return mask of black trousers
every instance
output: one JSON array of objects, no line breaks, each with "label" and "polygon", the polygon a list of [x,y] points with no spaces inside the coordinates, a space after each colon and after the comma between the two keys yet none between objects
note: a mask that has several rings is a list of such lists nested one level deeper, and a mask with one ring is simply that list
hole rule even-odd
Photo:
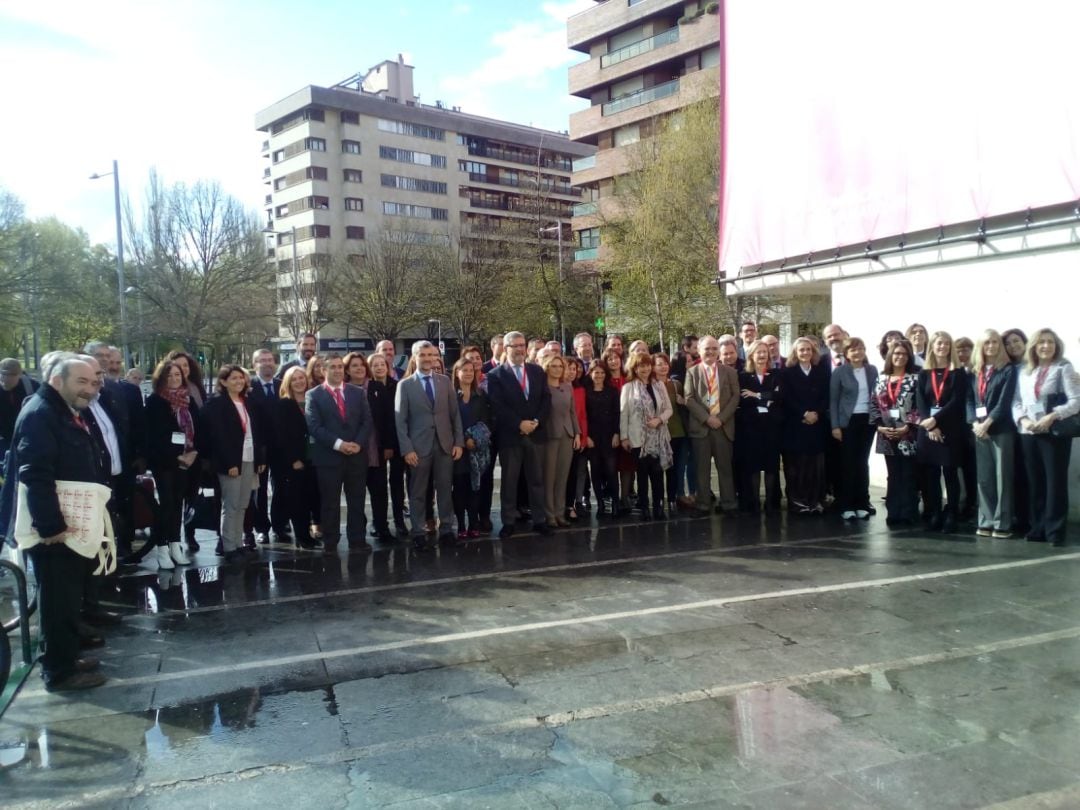
[{"label": "black trousers", "polygon": [[178,468],[174,469],[154,470],[154,477],[158,492],[159,507],[157,524],[153,532],[153,540],[157,546],[164,546],[171,542],[179,542],[181,537],[181,529],[183,514],[183,506],[185,499],[194,500],[190,493],[190,480],[198,477],[197,473]]},{"label": "black trousers", "polygon": [[[253,523],[254,531],[267,534],[271,528],[271,521],[269,515],[269,496],[268,492],[269,476],[269,470],[264,470],[258,477],[258,487],[252,500],[253,506]],[[282,528],[282,524],[276,523],[273,528]]]},{"label": "black trousers", "polygon": [[839,471],[836,479],[834,492],[840,511],[868,510],[870,505],[869,488],[869,456],[875,433],[875,428],[870,426],[868,414],[852,414],[847,428],[842,429],[842,438],[839,443]]},{"label": "black trousers", "polygon": [[369,467],[367,478],[367,490],[371,506],[373,525],[376,530],[389,531],[388,520],[389,496],[387,472],[389,464],[384,460],[379,466]]},{"label": "black trousers", "polygon": [[913,456],[885,455],[887,471],[886,508],[888,520],[903,520],[914,522],[918,521],[918,475],[920,467]]},{"label": "black trousers", "polygon": [[642,455],[640,448],[632,448],[631,453],[637,465],[636,471],[637,489],[637,502],[638,508],[644,511],[648,508],[648,491],[651,486],[653,509],[662,509],[664,500],[665,492],[663,471],[658,456]]},{"label": "black trousers", "polygon": [[315,467],[321,504],[320,523],[325,548],[333,549],[339,543],[341,534],[341,495],[344,490],[347,509],[346,524],[346,539],[351,546],[367,543],[364,534],[366,524],[365,507],[365,494],[368,470],[367,454],[361,453],[344,459],[340,465]]},{"label": "black trousers", "polygon": [[1049,542],[1064,543],[1066,535],[1066,522],[1068,510],[1068,472],[1071,454],[1072,439],[1058,438],[1048,435],[1021,435],[1021,442],[1028,480],[1030,536],[1043,537]]},{"label": "black trousers", "polygon": [[[944,508],[954,519],[959,515],[960,497],[960,485],[959,468],[955,466],[949,466],[921,465],[925,476],[925,487],[924,498],[925,515],[932,519],[941,514]],[[945,481],[945,494],[947,501],[943,507],[941,482],[943,477]]]},{"label": "black trousers", "polygon": [[395,526],[400,527],[405,526],[405,489],[406,467],[403,459],[399,453],[395,453],[394,457],[388,462],[389,487],[392,510]]},{"label": "black trousers", "polygon": [[319,507],[318,486],[314,468],[308,463],[302,470],[275,467],[273,475],[274,487],[273,508],[284,513],[285,517],[275,530],[279,532],[291,524],[294,538],[297,542],[309,543],[311,539],[310,526],[319,520]]},{"label": "black trousers", "polygon": [[452,498],[458,531],[465,531],[466,529],[479,530],[479,511],[480,493],[472,488],[471,473],[467,468],[460,473],[455,470],[452,481]]},{"label": "black trousers", "polygon": [[[288,496],[283,490],[286,485],[278,474],[279,470],[276,468],[269,471],[269,479],[274,494],[269,503],[269,523],[271,528],[279,534],[288,532],[291,520],[291,516],[288,506]],[[262,508],[258,505],[263,485],[263,479],[267,473],[260,477],[260,490],[256,495],[257,508]],[[255,530],[260,530],[257,522]]]},{"label": "black trousers", "polygon": [[612,507],[617,509],[618,489],[618,479],[616,469],[616,452],[610,445],[610,436],[605,442],[595,441],[595,447],[587,449],[586,454],[588,459],[593,487],[598,502],[605,498],[611,498],[613,502]]},{"label": "black trousers", "polygon": [[527,489],[529,503],[534,521],[542,522],[545,511],[544,487],[543,483],[541,446],[527,436],[521,436],[518,444],[500,448],[499,453],[502,474],[501,485],[501,519],[504,527],[513,527],[518,513],[518,494],[519,482],[523,481]]},{"label": "black trousers", "polygon": [[78,626],[84,595],[84,588],[87,569],[85,559],[63,544],[45,545],[40,544],[27,551],[33,563],[37,583],[40,622],[45,652],[41,659],[43,674],[46,684],[51,684],[74,674],[80,648]]},{"label": "black trousers", "polygon": [[778,471],[770,471],[762,472],[761,470],[747,471],[745,465],[742,469],[742,479],[738,491],[739,508],[750,513],[758,513],[761,509],[760,493],[762,476],[764,476],[766,501],[766,510],[779,510],[781,499]]},{"label": "black trousers", "polygon": [[[826,485],[825,478],[824,453],[809,454],[788,452],[784,454],[784,471],[788,504],[789,509],[815,508],[823,504]],[[699,489],[702,485],[699,478]]]}]

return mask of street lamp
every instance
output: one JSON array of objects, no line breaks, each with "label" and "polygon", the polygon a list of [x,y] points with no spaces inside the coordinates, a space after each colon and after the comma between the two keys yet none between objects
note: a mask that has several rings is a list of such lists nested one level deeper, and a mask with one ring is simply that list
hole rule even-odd
[{"label": "street lamp", "polygon": [[[300,306],[300,280],[297,255],[296,234],[296,228],[294,224],[289,231],[292,251],[291,260],[293,279],[294,316],[292,325],[295,339],[298,345],[300,338],[300,326],[299,322]],[[278,231],[268,226],[261,231],[265,234],[277,236],[283,236],[286,232]]]},{"label": "street lamp", "polygon": [[118,161],[113,159],[111,172],[91,174],[89,179],[95,180],[111,175],[114,182],[114,198],[117,250],[117,277],[121,342],[121,349],[124,360],[124,366],[125,372],[130,366],[130,357],[127,332],[125,292],[126,288],[124,276],[123,240]]},{"label": "street lamp", "polygon": [[564,351],[567,350],[565,335],[565,328],[563,320],[562,306],[563,282],[563,259],[562,240],[561,236],[562,230],[562,224],[560,220],[553,225],[540,229],[540,234],[547,233],[556,232],[557,236],[558,276],[559,283],[557,297],[557,306],[558,336]]}]

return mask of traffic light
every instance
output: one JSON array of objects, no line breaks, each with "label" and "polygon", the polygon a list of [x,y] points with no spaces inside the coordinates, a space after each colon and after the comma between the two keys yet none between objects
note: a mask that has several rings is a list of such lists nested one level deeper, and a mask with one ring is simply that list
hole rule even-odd
[{"label": "traffic light", "polygon": [[594,323],[596,329],[602,331],[605,325],[603,317],[597,317]]}]

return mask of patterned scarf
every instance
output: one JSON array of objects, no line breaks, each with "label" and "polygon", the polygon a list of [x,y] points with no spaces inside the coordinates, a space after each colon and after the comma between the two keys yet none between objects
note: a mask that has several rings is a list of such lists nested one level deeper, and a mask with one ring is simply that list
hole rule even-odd
[{"label": "patterned scarf", "polygon": [[178,424],[185,436],[185,452],[190,451],[194,446],[194,426],[189,407],[190,398],[188,389],[184,387],[174,389],[165,388],[164,397],[169,404]]},{"label": "patterned scarf", "polygon": [[[646,385],[635,379],[631,384],[632,388],[631,406],[643,427],[643,440],[640,452],[642,456],[654,456],[659,459],[661,468],[665,470],[672,466],[673,460],[669,431],[666,423],[662,423],[658,428],[650,428],[646,426],[648,420],[658,416],[661,397],[667,398],[666,390],[661,386],[654,384]],[[649,395],[650,386],[655,398]]]}]

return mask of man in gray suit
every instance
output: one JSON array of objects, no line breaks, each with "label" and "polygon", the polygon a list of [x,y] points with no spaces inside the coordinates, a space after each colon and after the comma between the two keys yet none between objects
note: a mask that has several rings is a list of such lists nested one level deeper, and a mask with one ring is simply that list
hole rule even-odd
[{"label": "man in gray suit", "polygon": [[340,497],[344,488],[347,512],[346,535],[350,549],[371,551],[365,539],[365,489],[368,472],[367,444],[373,426],[366,393],[361,387],[344,384],[344,364],[340,355],[330,354],[325,359],[325,382],[306,393],[305,415],[311,440],[311,462],[315,467],[321,503],[321,526],[323,533],[324,553],[335,553],[340,537]]},{"label": "man in gray suit", "polygon": [[453,542],[455,538],[451,489],[454,462],[462,456],[464,443],[459,405],[449,377],[431,371],[438,358],[438,350],[429,341],[421,341],[413,346],[413,354],[417,360],[417,372],[398,383],[395,398],[395,414],[397,435],[403,460],[412,468],[409,497],[414,548],[426,548],[425,527],[427,519],[427,492],[429,479],[433,476],[440,521],[439,542]]}]

